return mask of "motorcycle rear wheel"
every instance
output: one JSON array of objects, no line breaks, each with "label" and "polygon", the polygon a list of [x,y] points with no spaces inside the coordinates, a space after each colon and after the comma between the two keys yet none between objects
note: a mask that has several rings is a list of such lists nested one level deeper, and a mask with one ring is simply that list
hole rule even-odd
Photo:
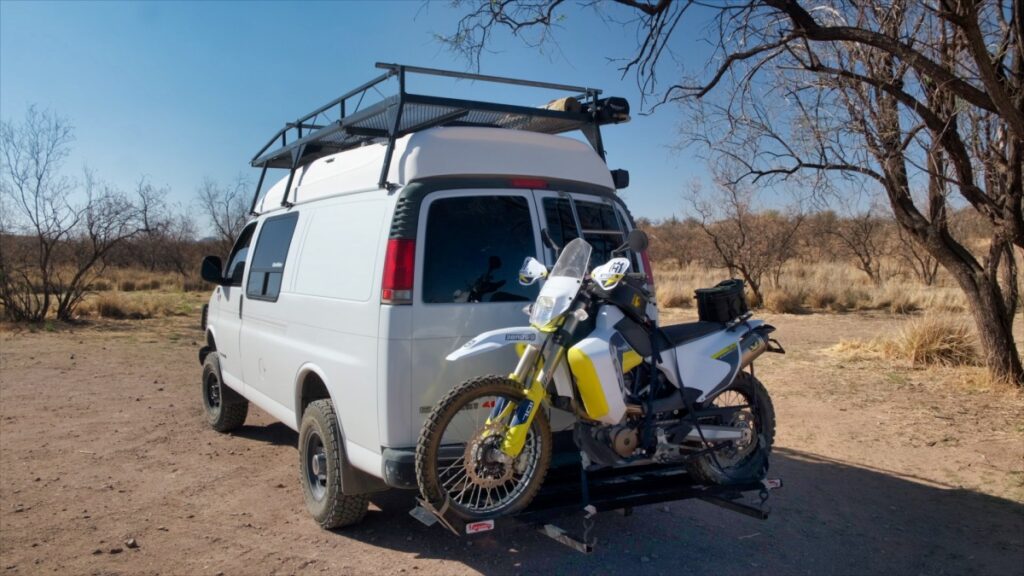
[{"label": "motorcycle rear wheel", "polygon": [[702,484],[727,485],[763,480],[767,471],[775,433],[775,414],[773,404],[769,394],[761,382],[747,372],[741,372],[730,386],[717,394],[709,403],[720,407],[745,405],[749,407],[737,413],[733,422],[715,422],[719,424],[750,427],[753,433],[751,443],[745,446],[731,446],[725,449],[698,457],[688,465],[688,471],[695,481]]},{"label": "motorcycle rear wheel", "polygon": [[500,462],[497,450],[509,420],[486,425],[486,421],[494,406],[504,401],[517,405],[526,398],[521,385],[506,377],[486,376],[467,381],[454,388],[439,401],[425,423],[417,443],[415,465],[417,482],[423,498],[439,507],[447,500],[449,509],[465,521],[485,519],[514,513],[528,506],[543,483],[551,461],[552,439],[548,418],[544,407],[538,410],[529,429],[524,447],[519,456],[507,463]]}]

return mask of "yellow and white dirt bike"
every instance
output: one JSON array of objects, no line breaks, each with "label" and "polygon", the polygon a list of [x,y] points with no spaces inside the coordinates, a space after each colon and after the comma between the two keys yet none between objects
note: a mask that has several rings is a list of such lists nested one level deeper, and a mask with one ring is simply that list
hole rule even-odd
[{"label": "yellow and white dirt bike", "polygon": [[556,408],[575,416],[573,436],[585,469],[656,464],[685,464],[694,481],[701,484],[755,483],[765,477],[774,434],[774,411],[768,392],[754,376],[751,362],[764,351],[784,351],[769,335],[775,328],[751,318],[743,298],[742,281],[727,281],[712,289],[697,291],[702,321],[662,327],[651,317],[657,315],[642,274],[629,274],[630,259],[614,256],[646,249],[647,236],[635,230],[609,261],[588,272],[592,248],[583,238],[566,244],[550,274],[538,260],[527,257],[518,280],[525,285],[547,278],[536,301],[529,308],[530,326],[495,330],[478,335],[446,358],[451,362],[511,345],[518,347],[519,363],[509,376],[490,375],[468,380],[451,389],[436,405],[424,425],[416,448],[415,471],[422,497],[437,509],[446,509],[468,522],[512,514],[525,508],[541,488],[551,461],[553,443],[549,413]]}]

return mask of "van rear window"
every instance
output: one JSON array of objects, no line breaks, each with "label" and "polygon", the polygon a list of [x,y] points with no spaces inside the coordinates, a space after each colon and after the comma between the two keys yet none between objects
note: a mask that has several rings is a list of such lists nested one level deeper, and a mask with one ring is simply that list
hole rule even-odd
[{"label": "van rear window", "polygon": [[532,301],[537,295],[537,286],[524,287],[518,284],[518,272],[526,256],[536,256],[534,233],[528,200],[523,195],[493,195],[437,199],[430,204],[425,237],[425,257],[421,297],[425,303],[458,303]]}]

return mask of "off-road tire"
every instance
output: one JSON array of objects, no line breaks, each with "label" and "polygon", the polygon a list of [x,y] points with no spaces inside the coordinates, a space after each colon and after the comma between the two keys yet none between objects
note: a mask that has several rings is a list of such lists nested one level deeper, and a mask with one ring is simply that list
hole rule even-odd
[{"label": "off-road tire", "polygon": [[[325,529],[340,528],[356,524],[362,521],[368,509],[369,501],[368,495],[347,495],[342,492],[343,440],[336,413],[330,400],[323,399],[311,402],[304,411],[299,434],[299,473],[306,507],[318,524]],[[318,500],[309,481],[309,439],[314,433],[321,439],[326,457],[326,482],[321,496]]]},{"label": "off-road tire", "polygon": [[[425,500],[441,506],[445,499],[445,495],[438,481],[437,456],[444,430],[461,408],[476,398],[499,394],[506,394],[513,398],[524,399],[525,395],[522,385],[506,377],[491,375],[468,380],[450,390],[435,406],[425,423],[417,443],[415,457],[415,468],[417,483]],[[548,415],[542,406],[537,412],[531,425],[531,431],[541,447],[536,471],[528,486],[513,504],[501,510],[501,516],[512,514],[526,507],[536,495],[542,485],[549,468],[552,454],[552,437]],[[464,510],[454,505],[449,509],[464,520],[469,521],[494,517],[493,514],[482,514]]]},{"label": "off-road tire", "polygon": [[[201,389],[204,412],[208,424],[215,430],[222,433],[230,432],[239,428],[244,424],[248,410],[248,401],[234,390],[223,383],[218,354],[214,351],[206,356],[203,367]],[[211,404],[210,388],[214,386],[219,389],[219,405],[215,406]]]},{"label": "off-road tire", "polygon": [[760,426],[760,431],[756,451],[735,467],[729,467],[724,471],[718,467],[711,455],[705,455],[694,460],[688,466],[688,471],[693,479],[699,484],[726,485],[759,481],[764,478],[767,471],[775,433],[775,413],[771,397],[761,382],[747,372],[741,372],[730,386],[721,393],[731,390],[738,391],[752,401],[757,410],[755,417]]}]

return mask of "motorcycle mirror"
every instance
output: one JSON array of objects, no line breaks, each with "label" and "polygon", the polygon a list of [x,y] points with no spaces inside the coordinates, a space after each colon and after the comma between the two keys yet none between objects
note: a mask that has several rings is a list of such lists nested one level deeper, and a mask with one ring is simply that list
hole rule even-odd
[{"label": "motorcycle mirror", "polygon": [[519,283],[524,286],[528,286],[543,278],[547,277],[548,271],[546,267],[539,261],[535,258],[531,257],[527,257],[524,262],[522,267],[519,272]]},{"label": "motorcycle mirror", "polygon": [[649,239],[647,234],[643,230],[637,229],[632,229],[627,238],[627,243],[630,250],[636,253],[645,251],[649,245]]},{"label": "motorcycle mirror", "polygon": [[490,256],[489,261],[488,272],[492,272],[501,268],[502,264],[500,257],[496,256]]}]

